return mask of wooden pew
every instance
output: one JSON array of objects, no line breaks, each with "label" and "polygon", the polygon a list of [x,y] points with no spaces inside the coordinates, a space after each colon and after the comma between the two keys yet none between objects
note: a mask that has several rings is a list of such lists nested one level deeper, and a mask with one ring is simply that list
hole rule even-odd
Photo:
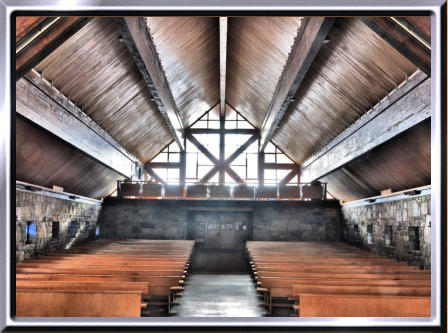
[{"label": "wooden pew", "polygon": [[300,316],[303,317],[431,317],[431,297],[415,296],[392,296],[378,295],[374,296],[362,295],[324,295],[300,294]]},{"label": "wooden pew", "polygon": [[16,316],[19,317],[140,317],[141,311],[141,292],[135,291],[42,291],[18,291],[16,294]]},{"label": "wooden pew", "polygon": [[257,271],[256,274],[256,279],[264,277],[280,277],[303,278],[319,278],[326,279],[324,278],[333,279],[376,279],[399,280],[407,280],[412,279],[421,280],[430,279],[430,274],[418,274],[406,272],[394,273],[376,273],[372,272],[364,273],[356,273],[352,272],[346,273],[339,271],[333,272],[335,271],[320,272],[316,273],[316,272],[311,273],[305,272],[297,272],[293,271],[287,272],[258,271]]}]

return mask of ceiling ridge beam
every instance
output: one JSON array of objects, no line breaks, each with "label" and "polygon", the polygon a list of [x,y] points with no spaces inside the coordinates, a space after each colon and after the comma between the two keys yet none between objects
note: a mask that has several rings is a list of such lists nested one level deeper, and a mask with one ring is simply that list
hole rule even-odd
[{"label": "ceiling ridge beam", "polygon": [[354,134],[369,122],[376,117],[403,98],[411,91],[428,78],[428,76],[421,71],[417,71],[411,78],[400,87],[399,87],[385,99],[375,107],[371,109],[354,123],[337,136],[320,150],[301,164],[301,169],[303,169],[342,142],[350,136]]},{"label": "ceiling ridge beam", "polygon": [[226,70],[227,48],[227,39],[228,21],[228,17],[219,17],[220,46],[220,113],[221,117],[225,117],[226,101],[225,103],[226,81]]},{"label": "ceiling ridge beam", "polygon": [[163,70],[159,56],[145,19],[141,17],[115,17],[114,20],[119,28],[121,35],[125,42],[153,97],[155,102],[167,125],[181,151],[185,151],[184,142],[184,128],[167,79]]},{"label": "ceiling ridge beam", "polygon": [[17,82],[16,105],[16,112],[59,138],[110,169],[128,178],[135,176],[135,166],[143,167],[143,163],[130,153],[103,129],[67,98],[58,91],[47,81],[41,78],[37,72],[32,70]]},{"label": "ceiling ridge beam", "polygon": [[304,182],[310,182],[321,178],[339,169],[348,163],[359,157],[421,122],[431,117],[431,79],[421,72],[421,75],[416,75],[415,79],[419,83],[413,82],[412,85],[402,88],[406,93],[402,94],[398,91],[394,101],[386,102],[378,109],[368,114],[363,117],[343,134],[330,142],[318,156],[311,161],[302,164],[301,168],[301,180]]},{"label": "ceiling ridge beam", "polygon": [[308,17],[303,19],[302,23],[298,31],[298,35],[294,42],[290,53],[283,71],[280,77],[265,118],[262,124],[261,130],[260,151],[263,151],[273,135],[296,92],[303,80],[332,26],[335,18],[331,17]]},{"label": "ceiling ridge beam", "polygon": [[365,24],[370,29],[390,45],[404,57],[427,75],[431,77],[431,50],[430,50],[413,36],[390,18],[386,17],[359,17],[359,20]]}]

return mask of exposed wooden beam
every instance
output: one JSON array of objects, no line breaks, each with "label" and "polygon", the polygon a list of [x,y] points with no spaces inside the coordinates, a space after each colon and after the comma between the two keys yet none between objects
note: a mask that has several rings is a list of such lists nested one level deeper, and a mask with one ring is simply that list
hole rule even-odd
[{"label": "exposed wooden beam", "polygon": [[158,182],[164,185],[166,185],[166,183],[163,179],[159,177],[155,171],[151,168],[147,166],[145,166],[145,169],[149,175],[155,179]]},{"label": "exposed wooden beam", "polygon": [[220,110],[221,118],[225,116],[225,108],[226,101],[225,103],[226,80],[226,69],[227,47],[227,25],[228,21],[227,17],[219,17],[220,30],[220,87]]},{"label": "exposed wooden beam", "polygon": [[267,169],[272,169],[287,170],[291,170],[296,168],[298,166],[294,163],[289,163],[291,164],[285,163],[264,163],[264,168]]},{"label": "exposed wooden beam", "polygon": [[[220,168],[224,169],[236,182],[242,182],[242,178],[237,175],[233,170],[230,170],[230,164],[242,153],[254,142],[259,138],[259,134],[254,134],[241,146],[232,154],[224,161],[221,164],[217,159],[217,163],[211,161],[216,165],[198,182],[203,183],[208,181],[215,175],[219,172]],[[241,181],[237,181],[238,177]],[[208,150],[204,149],[210,154]],[[198,149],[200,149],[198,145]]]},{"label": "exposed wooden beam", "polygon": [[118,26],[122,36],[153,97],[156,104],[181,151],[184,151],[184,128],[176,105],[173,98],[156,49],[147,26],[145,18],[139,17],[116,17],[114,19]]},{"label": "exposed wooden beam", "polygon": [[203,178],[199,180],[199,183],[205,183],[209,181],[212,177],[218,173],[220,168],[219,165],[215,165]]},{"label": "exposed wooden beam", "polygon": [[49,28],[33,40],[16,55],[16,81],[18,80],[51,53],[64,42],[82,28],[89,20],[89,18],[83,17],[65,17],[61,18]]},{"label": "exposed wooden beam", "polygon": [[245,184],[245,181],[230,167],[232,166],[226,165],[224,169],[225,169],[225,171],[236,183],[241,184]]},{"label": "exposed wooden beam", "polygon": [[431,38],[431,17],[429,16],[408,16],[403,18],[405,19],[418,29],[429,38]]},{"label": "exposed wooden beam", "polygon": [[324,147],[321,151],[301,165],[301,182],[309,182],[322,178],[364,154],[431,116],[431,80],[423,72],[419,72],[405,84],[392,94],[375,109],[365,115],[354,124]]},{"label": "exposed wooden beam", "polygon": [[298,165],[294,165],[296,166],[279,182],[279,186],[284,186],[288,184],[294,177],[300,173],[300,168]]},{"label": "exposed wooden beam", "polygon": [[[219,161],[224,161],[225,157],[225,132],[224,134],[225,126],[225,115],[220,115],[220,132],[219,134],[220,138],[219,145],[220,143],[219,150]],[[219,184],[224,184],[225,180],[225,170],[224,165],[220,165],[219,172]]]},{"label": "exposed wooden beam", "polygon": [[302,23],[298,32],[298,35],[292,47],[291,52],[288,58],[283,72],[280,78],[275,91],[266,116],[262,124],[261,133],[260,151],[263,151],[277,128],[284,114],[319,50],[328,34],[334,22],[334,18],[324,17],[309,17],[303,19]]},{"label": "exposed wooden beam", "polygon": [[58,91],[52,87],[50,83],[41,77],[35,70],[31,70],[20,80],[16,83],[16,112],[84,153],[114,171],[127,178],[132,178],[135,174],[135,162],[138,166],[143,167],[143,165],[136,157],[132,155],[83,112]]},{"label": "exposed wooden beam", "polygon": [[264,164],[265,158],[265,154],[263,151],[258,153],[258,182],[259,186],[264,186],[264,174],[265,166],[264,168],[265,162]]},{"label": "exposed wooden beam", "polygon": [[186,135],[189,134],[218,134],[222,133],[227,134],[249,134],[251,135],[259,133],[259,129],[223,129],[225,130],[217,129],[206,129],[190,128],[185,130]]},{"label": "exposed wooden beam", "polygon": [[181,163],[180,162],[176,163],[170,162],[167,163],[163,162],[150,162],[145,165],[151,168],[163,168],[172,169],[176,169],[181,167]]},{"label": "exposed wooden beam", "polygon": [[229,165],[242,153],[252,144],[257,140],[259,139],[259,135],[258,134],[254,134],[242,145],[232,154],[223,162],[223,165]]},{"label": "exposed wooden beam", "polygon": [[431,76],[431,51],[391,19],[386,17],[360,17],[359,19],[368,27],[389,44],[396,50],[427,75]]},{"label": "exposed wooden beam", "polygon": [[213,154],[208,151],[208,149],[203,146],[194,136],[189,134],[188,136],[187,134],[187,139],[194,145],[195,145],[197,149],[207,157],[213,164],[217,166],[219,165],[219,161]]}]

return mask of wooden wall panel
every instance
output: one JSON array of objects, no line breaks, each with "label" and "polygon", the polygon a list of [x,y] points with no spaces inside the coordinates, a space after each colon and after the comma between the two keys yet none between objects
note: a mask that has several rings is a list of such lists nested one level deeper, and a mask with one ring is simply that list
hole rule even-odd
[{"label": "wooden wall panel", "polygon": [[188,127],[220,101],[219,91],[219,19],[215,17],[147,17],[147,23],[157,49],[161,63],[163,67],[184,126]]},{"label": "wooden wall panel", "polygon": [[325,177],[321,178],[321,182],[328,182],[328,190],[337,200],[351,201],[379,195],[381,191],[391,188],[394,192],[431,184],[431,121],[428,119],[405,132],[349,164]]},{"label": "wooden wall panel", "polygon": [[93,198],[99,198],[107,196],[116,189],[116,181],[124,178],[101,164],[89,158],[73,148],[59,141],[49,134],[30,124],[20,116],[17,116],[16,123],[16,179],[22,181],[50,188],[54,185],[63,187],[65,192],[71,193]]},{"label": "wooden wall panel", "polygon": [[167,127],[155,103],[150,100],[151,95],[125,44],[118,41],[119,32],[112,18],[95,18],[43,61],[35,69],[39,72],[43,71],[44,77],[53,82],[55,87],[60,90],[80,107],[96,122],[130,152],[137,156],[143,163],[150,160],[168,144],[174,139]]}]

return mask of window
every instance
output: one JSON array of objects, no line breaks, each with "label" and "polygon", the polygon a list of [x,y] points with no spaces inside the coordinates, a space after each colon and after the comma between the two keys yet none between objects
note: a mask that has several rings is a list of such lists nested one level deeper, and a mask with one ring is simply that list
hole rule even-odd
[{"label": "window", "polygon": [[53,240],[58,238],[59,234],[59,222],[52,222],[52,238]]},{"label": "window", "polygon": [[180,150],[176,142],[173,142],[151,161],[151,163],[166,163],[166,166],[157,167],[153,167],[153,171],[164,181],[169,184],[178,184],[180,177]]},{"label": "window", "polygon": [[70,228],[69,227],[70,238],[74,238],[76,237],[77,229],[77,222],[75,221],[71,221]]},{"label": "window", "polygon": [[[243,117],[226,104],[226,113],[224,121],[220,120],[220,105],[218,104],[193,124],[189,130],[185,146],[185,180],[187,184],[204,183],[219,184],[219,173],[215,159],[220,160],[220,145],[224,144],[224,159],[229,159],[237,150],[239,154],[227,165],[234,172],[226,171],[224,177],[224,182],[228,185],[232,185],[242,180],[248,185],[258,186],[259,139],[249,144],[245,144],[256,132],[254,127]],[[177,145],[174,141],[151,161],[148,165],[160,179],[169,184],[180,184],[180,172],[181,154]],[[287,176],[294,167],[294,162],[270,142],[266,147],[265,163],[271,164],[264,177],[266,185],[276,185]],[[298,177],[294,176],[287,185],[298,185]],[[221,129],[230,130],[222,134]],[[204,152],[202,145],[210,154]],[[242,146],[247,148],[241,153]],[[282,164],[277,169],[276,164]],[[156,181],[153,177],[149,181]],[[223,136],[224,141],[220,142]]]},{"label": "window", "polygon": [[28,222],[26,223],[25,232],[25,244],[34,244],[35,242],[36,230],[36,226],[34,222]]},{"label": "window", "polygon": [[367,228],[367,244],[372,245],[373,243],[373,225],[368,225]]},{"label": "window", "polygon": [[355,242],[359,242],[359,227],[358,225],[354,225],[354,240]]},{"label": "window", "polygon": [[413,250],[418,251],[420,250],[420,241],[419,228],[417,227],[409,227],[408,231],[409,243],[409,250]]},{"label": "window", "polygon": [[385,246],[392,246],[393,236],[393,231],[392,226],[386,226],[385,229],[385,233],[384,237],[385,241]]}]

